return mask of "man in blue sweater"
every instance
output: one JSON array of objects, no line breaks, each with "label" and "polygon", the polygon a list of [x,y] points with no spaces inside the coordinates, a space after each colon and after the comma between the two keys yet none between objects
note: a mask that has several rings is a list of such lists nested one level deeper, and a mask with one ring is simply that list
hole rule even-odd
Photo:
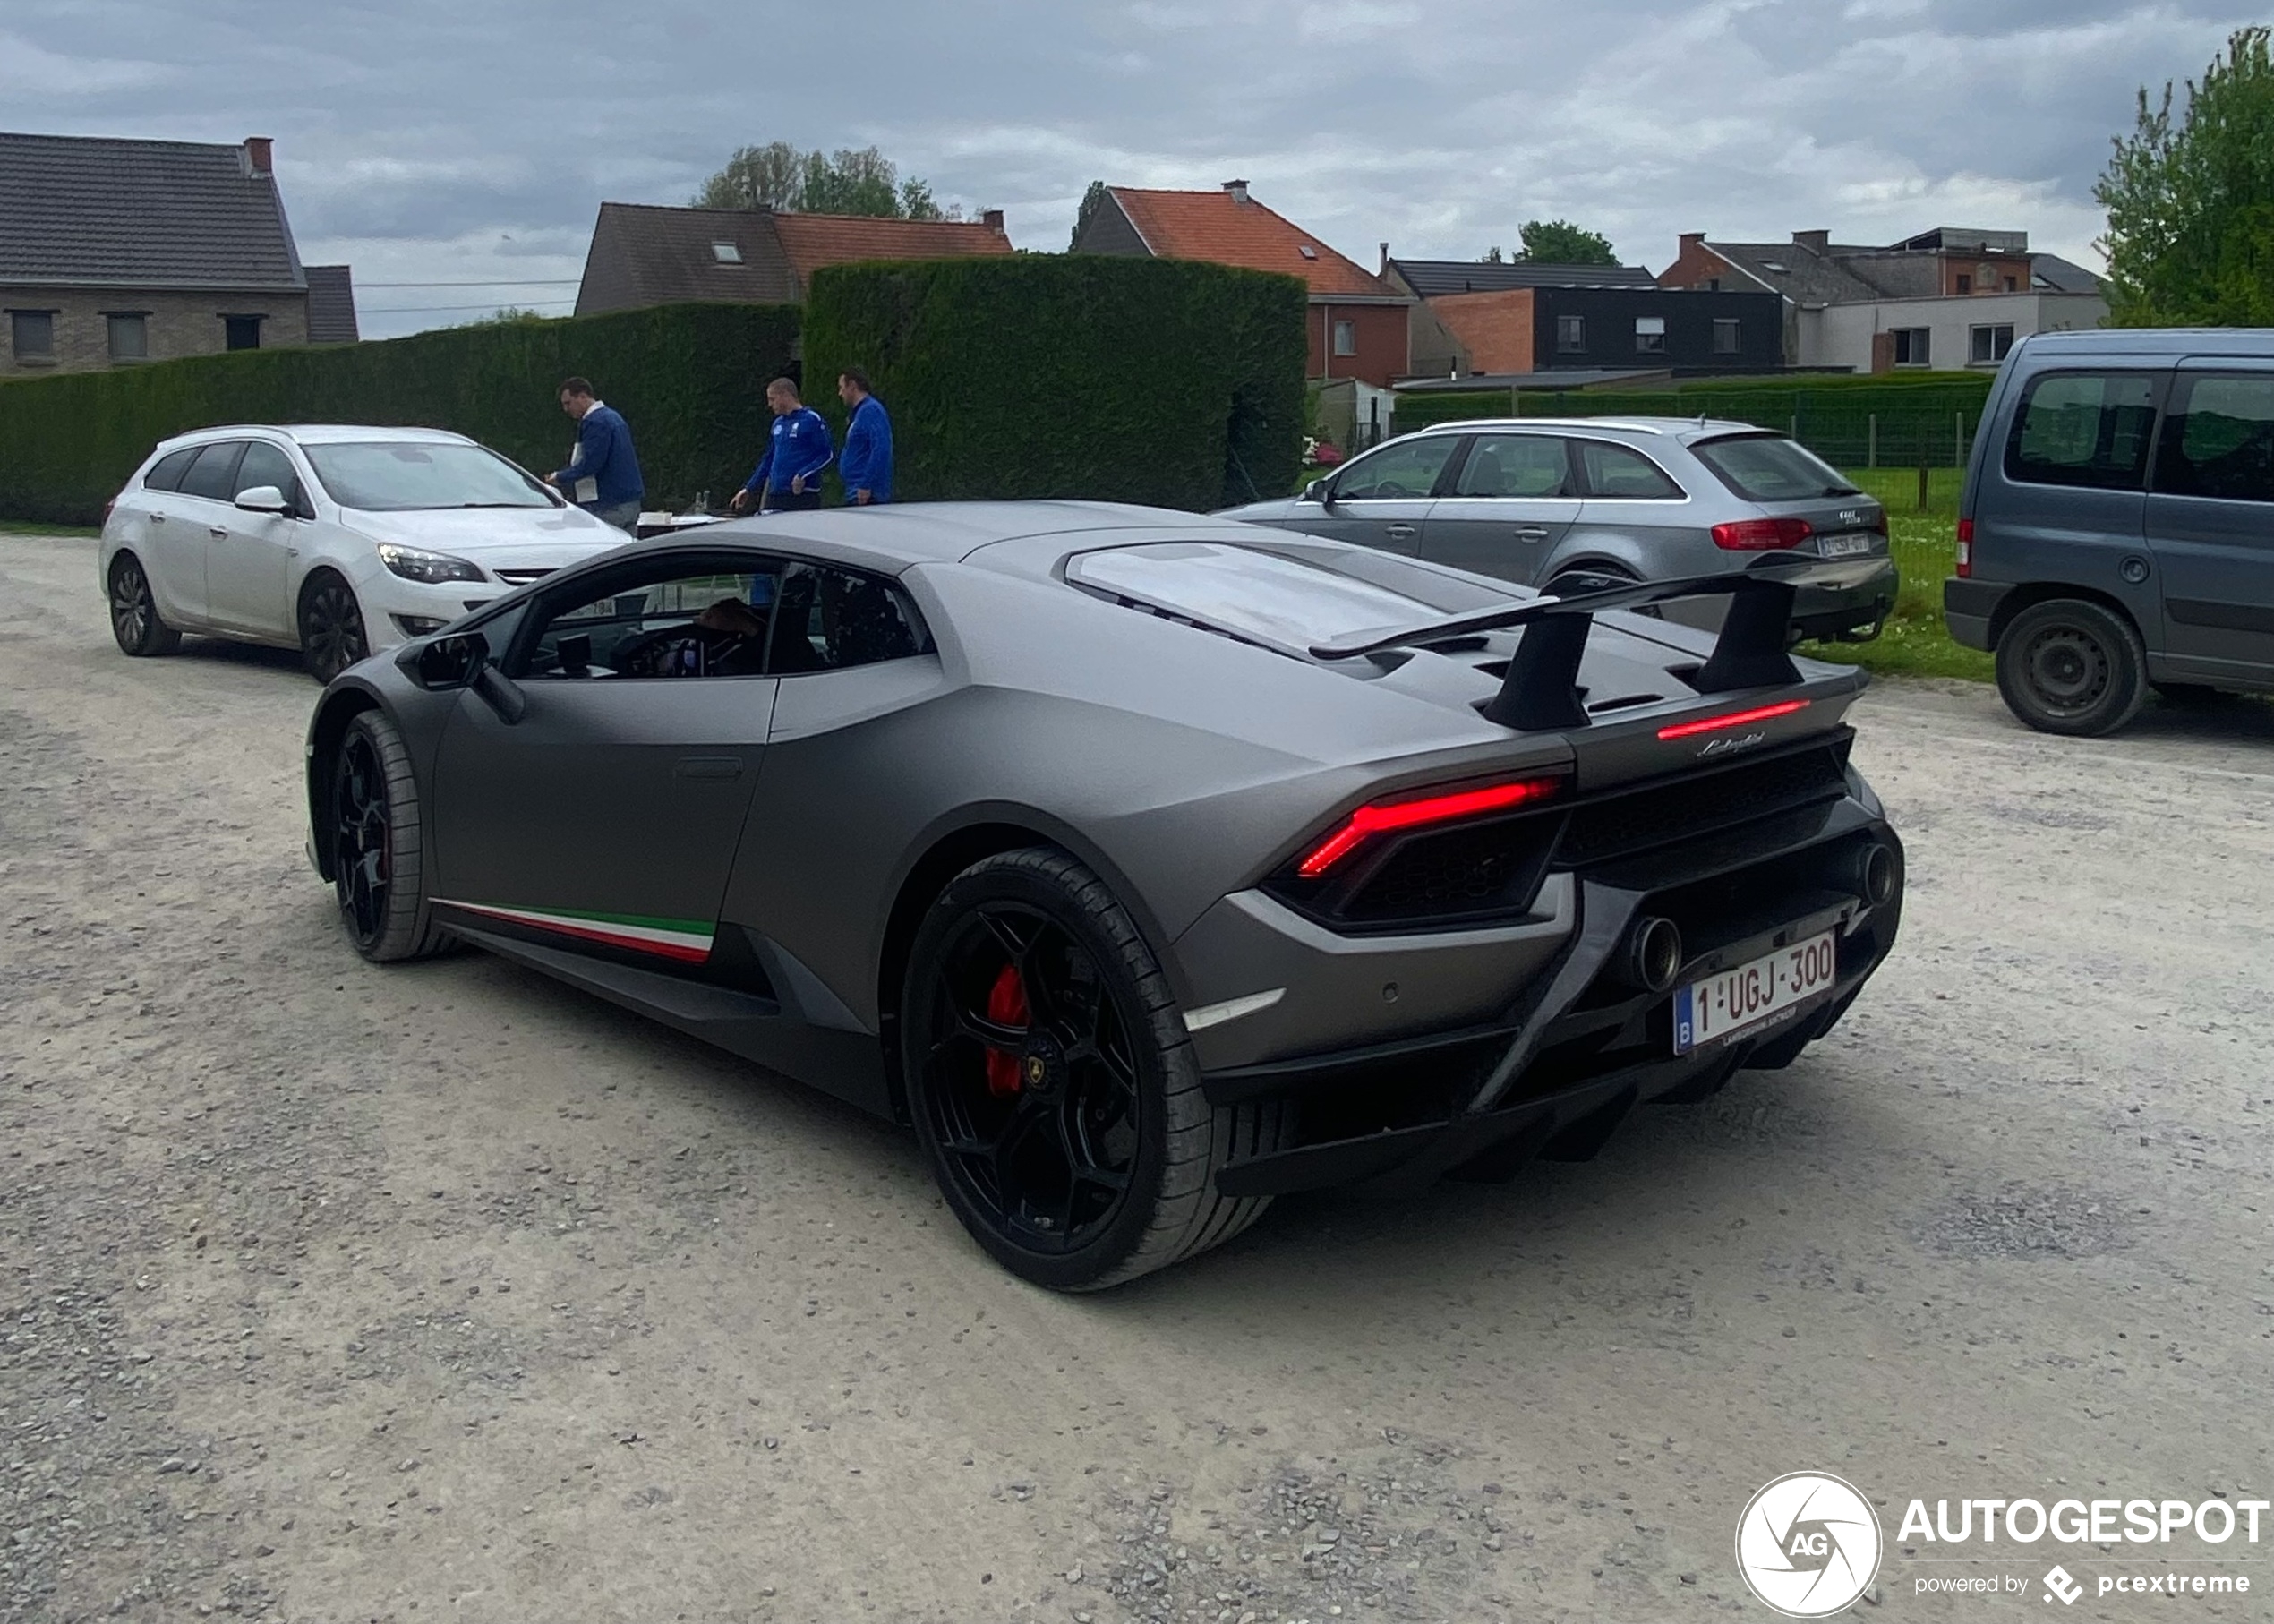
[{"label": "man in blue sweater", "polygon": [[634,533],[644,496],[644,483],[628,429],[622,415],[596,398],[591,382],[579,375],[564,380],[558,392],[562,408],[578,425],[577,440],[568,466],[545,476],[545,483],[560,490],[577,505],[613,526]]},{"label": "man in blue sweater", "polygon": [[821,474],[834,457],[827,426],[819,415],[802,405],[796,385],[786,378],[777,378],[767,388],[767,401],[774,415],[767,449],[744,488],[736,493],[730,504],[735,512],[744,512],[755,504],[762,513],[819,508]]},{"label": "man in blue sweater", "polygon": [[868,374],[860,368],[848,368],[839,376],[839,395],[851,415],[838,467],[848,503],[854,505],[876,505],[891,501],[893,474],[893,449],[891,423],[881,402],[875,397]]}]

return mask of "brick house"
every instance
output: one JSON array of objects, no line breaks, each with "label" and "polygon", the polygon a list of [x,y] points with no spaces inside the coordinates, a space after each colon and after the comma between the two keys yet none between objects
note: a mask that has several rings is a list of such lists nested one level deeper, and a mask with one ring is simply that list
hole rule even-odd
[{"label": "brick house", "polygon": [[1514,376],[1563,370],[1607,371],[1660,369],[1677,374],[1762,372],[1781,366],[1780,301],[1761,290],[1664,289],[1646,268],[1396,259],[1384,252],[1383,275],[1392,285],[1417,298],[1411,312],[1411,368],[1416,377]]},{"label": "brick house", "polygon": [[[353,285],[346,267],[303,267],[272,172],[270,140],[253,137],[238,145],[0,133],[0,377],[94,370],[220,351],[354,340]],[[311,278],[323,290],[312,340]]]},{"label": "brick house", "polygon": [[1409,371],[1408,311],[1415,300],[1252,198],[1244,181],[1229,181],[1212,192],[1108,187],[1073,246],[1074,252],[1201,261],[1295,276],[1310,286],[1308,378],[1352,379],[1385,389]]},{"label": "brick house", "polygon": [[1912,368],[1993,367],[2018,338],[2035,332],[2099,327],[2108,312],[2096,275],[2058,256],[2030,252],[2026,232],[1937,227],[1884,247],[1834,244],[1825,230],[1797,231],[1786,244],[1735,243],[1683,233],[1676,260],[1658,278],[1667,287],[1766,290],[1782,300],[1784,357],[1790,364],[1874,372]]},{"label": "brick house", "polygon": [[878,260],[926,260],[1013,253],[1000,210],[986,210],[977,221],[928,221],[781,212],[766,209],[714,209],[603,202],[600,208],[574,312],[578,316],[688,302],[799,303],[804,302],[813,273],[825,266]]}]

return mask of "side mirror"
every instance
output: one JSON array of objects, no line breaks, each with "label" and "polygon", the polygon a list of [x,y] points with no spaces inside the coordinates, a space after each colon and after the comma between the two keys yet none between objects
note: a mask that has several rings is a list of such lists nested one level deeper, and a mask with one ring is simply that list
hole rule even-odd
[{"label": "side mirror", "polygon": [[431,691],[444,691],[471,687],[486,666],[490,652],[485,636],[477,631],[438,637],[426,643],[406,646],[398,662],[420,688]]},{"label": "side mirror", "polygon": [[292,510],[292,505],[279,488],[273,485],[263,485],[249,488],[237,494],[234,500],[234,506],[244,511],[277,515],[286,514]]},{"label": "side mirror", "polygon": [[1304,486],[1298,500],[1302,501],[1324,503],[1329,482],[1322,477],[1313,479]]}]

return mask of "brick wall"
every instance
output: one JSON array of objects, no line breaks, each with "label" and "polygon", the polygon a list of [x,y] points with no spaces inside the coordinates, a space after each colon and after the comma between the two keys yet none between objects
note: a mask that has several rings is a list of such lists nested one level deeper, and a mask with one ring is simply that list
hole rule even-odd
[{"label": "brick wall", "polygon": [[111,365],[107,312],[146,312],[147,359],[152,361],[220,352],[227,347],[224,315],[261,315],[261,347],[295,347],[307,343],[306,295],[303,291],[212,293],[107,289],[88,291],[0,286],[0,312],[23,310],[53,312],[53,361],[23,361],[13,353],[12,320],[0,313],[0,378],[107,369]]},{"label": "brick wall", "polygon": [[[1408,308],[1403,304],[1339,303],[1321,296],[1313,298],[1308,312],[1308,378],[1350,378],[1385,388],[1408,373],[1410,340]],[[1353,323],[1356,354],[1345,355],[1332,354],[1332,335],[1337,322]]]}]

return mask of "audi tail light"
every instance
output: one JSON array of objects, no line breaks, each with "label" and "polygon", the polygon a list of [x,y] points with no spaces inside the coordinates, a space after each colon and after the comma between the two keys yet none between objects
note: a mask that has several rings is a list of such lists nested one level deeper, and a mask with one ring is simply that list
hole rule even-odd
[{"label": "audi tail light", "polygon": [[1814,527],[1807,519],[1796,517],[1750,519],[1716,524],[1710,532],[1715,546],[1727,551],[1765,551],[1794,548],[1815,534]]},{"label": "audi tail light", "polygon": [[1544,800],[1557,792],[1564,781],[1557,777],[1510,782],[1412,799],[1369,804],[1355,810],[1298,861],[1296,873],[1305,881],[1321,878],[1376,835],[1505,812]]}]

